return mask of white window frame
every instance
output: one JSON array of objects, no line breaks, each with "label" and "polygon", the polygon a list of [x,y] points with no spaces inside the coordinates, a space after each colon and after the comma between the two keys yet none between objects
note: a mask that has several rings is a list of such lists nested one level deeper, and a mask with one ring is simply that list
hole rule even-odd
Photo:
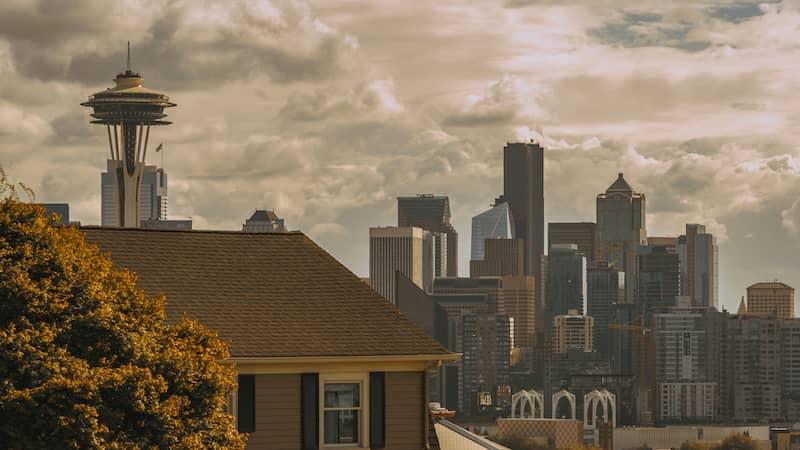
[{"label": "white window frame", "polygon": [[[331,374],[319,373],[319,448],[324,449],[338,449],[369,448],[369,419],[370,415],[369,408],[369,373],[339,373]],[[359,384],[360,388],[360,405],[359,430],[358,443],[325,444],[325,384],[339,384],[341,383],[346,384]]]}]

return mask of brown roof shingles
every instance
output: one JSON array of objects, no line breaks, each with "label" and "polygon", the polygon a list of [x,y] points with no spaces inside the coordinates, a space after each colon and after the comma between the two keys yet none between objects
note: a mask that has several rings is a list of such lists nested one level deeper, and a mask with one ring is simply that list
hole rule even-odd
[{"label": "brown roof shingles", "polygon": [[302,233],[262,233],[150,230],[84,227],[87,241],[99,245],[102,252],[109,254],[115,265],[138,273],[138,285],[149,295],[165,294],[168,319],[173,321],[184,315],[197,320],[218,332],[229,344],[232,357],[364,356],[393,355],[447,355],[447,350],[413,324],[392,305]]}]

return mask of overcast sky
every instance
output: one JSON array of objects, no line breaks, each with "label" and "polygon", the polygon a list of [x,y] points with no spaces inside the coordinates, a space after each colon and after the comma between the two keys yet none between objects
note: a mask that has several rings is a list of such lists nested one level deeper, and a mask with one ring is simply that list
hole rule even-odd
[{"label": "overcast sky", "polygon": [[[100,221],[100,176],[107,153],[104,130],[88,125],[88,111],[78,105],[90,94],[107,87],[125,64],[125,41],[131,40],[134,68],[143,74],[146,86],[167,92],[179,106],[168,111],[175,125],[158,129],[150,139],[164,143],[171,217],[192,217],[196,228],[237,229],[255,208],[274,208],[291,228],[304,231],[358,274],[368,274],[368,227],[396,224],[395,196],[422,193],[448,194],[460,240],[461,273],[468,272],[470,218],[488,207],[502,189],[502,148],[507,141],[535,139],[547,148],[545,167],[546,221],[595,220],[594,200],[622,171],[633,187],[647,195],[649,235],[678,235],[687,222],[705,223],[720,239],[721,303],[734,311],[748,283],[778,278],[800,288],[800,2],[763,3],[675,1],[442,0],[438,1],[356,0],[301,1],[3,0],[0,4],[0,162],[12,178],[33,187],[39,201],[70,202],[73,218],[92,225]],[[149,153],[149,163],[159,163],[157,154]]]}]

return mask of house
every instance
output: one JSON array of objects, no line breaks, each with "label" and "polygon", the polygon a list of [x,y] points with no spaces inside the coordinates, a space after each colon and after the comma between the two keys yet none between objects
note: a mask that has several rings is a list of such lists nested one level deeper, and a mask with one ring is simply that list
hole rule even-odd
[{"label": "house", "polygon": [[217,331],[229,345],[230,359],[238,375],[238,391],[230,403],[240,431],[249,433],[248,449],[385,448],[395,450],[427,448],[428,428],[425,373],[458,358],[409,321],[397,309],[301,232],[261,233],[160,230],[83,227],[88,242],[96,244],[118,265],[139,274],[137,284],[149,295],[165,294],[168,320],[176,320],[185,315]]}]

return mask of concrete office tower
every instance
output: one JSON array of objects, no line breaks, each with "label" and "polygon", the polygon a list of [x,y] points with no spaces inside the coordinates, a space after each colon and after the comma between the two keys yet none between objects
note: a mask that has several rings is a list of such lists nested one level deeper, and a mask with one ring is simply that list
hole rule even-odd
[{"label": "concrete office tower", "polygon": [[[513,225],[514,238],[524,240],[524,266],[525,275],[533,276],[540,280],[543,280],[542,259],[544,252],[544,197],[543,172],[544,150],[538,143],[508,143],[504,149],[504,189],[503,200],[507,202],[510,208]],[[541,292],[537,288],[537,298],[541,298]]]},{"label": "concrete office tower", "polygon": [[576,244],[558,244],[551,246],[547,264],[546,292],[545,307],[548,322],[552,317],[565,314],[570,310],[574,310],[583,315],[586,311],[584,303],[587,297],[587,286],[586,277],[587,269],[586,258],[579,252]]},{"label": "concrete office tower", "polygon": [[[163,221],[168,219],[168,194],[167,175],[163,169],[150,165],[141,165],[137,170],[137,176],[139,181],[138,209],[136,215],[139,219],[134,227],[140,227],[142,222],[149,221]],[[123,174],[119,169],[119,161],[107,160],[107,171],[101,174],[101,226],[117,227],[126,226],[120,221],[121,213],[119,209],[121,195],[120,190],[124,183],[131,182],[120,178]]]},{"label": "concrete office tower", "polygon": [[645,195],[634,191],[624,178],[623,174],[619,172],[617,180],[604,192],[598,195],[596,199],[596,209],[598,237],[602,253],[599,258],[615,265],[626,273],[626,302],[632,302],[636,280],[636,273],[635,252],[639,245],[646,245],[647,241],[646,222],[646,200]]},{"label": "concrete office tower", "polygon": [[635,291],[636,302],[644,307],[644,312],[649,312],[655,308],[675,306],[675,298],[680,295],[680,264],[679,255],[671,248],[666,246],[649,245],[638,247],[638,268],[637,285]]},{"label": "concrete office tower", "polygon": [[739,422],[754,421],[762,422],[782,420],[781,406],[782,390],[781,391],[782,352],[780,328],[780,320],[774,316],[748,315],[728,315],[722,319],[719,386],[720,412],[723,418]]},{"label": "concrete office tower", "polygon": [[242,231],[251,233],[274,232],[286,232],[286,230],[284,219],[278,217],[274,210],[256,210],[245,222],[242,227]]},{"label": "concrete office tower", "polygon": [[[109,211],[113,211],[115,215],[106,217],[104,208],[102,221],[104,225],[136,228],[140,226],[140,221],[147,218],[140,215],[142,209],[141,186],[146,171],[145,164],[151,126],[169,125],[163,109],[176,106],[167,95],[144,87],[141,75],[132,71],[130,65],[130,48],[129,48],[127,69],[115,77],[115,86],[92,95],[82,105],[93,109],[91,123],[106,126],[109,143],[110,156],[108,162],[109,182],[114,183],[113,196],[114,207],[109,207]],[[104,191],[103,198],[107,198]]]},{"label": "concrete office tower", "polygon": [[578,350],[585,352],[593,352],[594,318],[582,315],[576,310],[569,310],[568,314],[556,316],[553,325],[553,353],[565,353],[571,349]]},{"label": "concrete office tower", "polygon": [[625,285],[625,273],[614,267],[606,265],[602,267],[592,267],[587,270],[587,314],[595,319],[595,347],[602,355],[611,356],[611,334],[608,326],[612,322],[615,315],[615,306],[624,303]]},{"label": "concrete office tower", "polygon": [[655,345],[657,391],[661,399],[657,404],[656,410],[661,420],[713,420],[716,416],[719,370],[718,363],[721,314],[712,308],[699,308],[682,305],[678,307],[664,308],[653,314]]},{"label": "concrete office tower", "polygon": [[578,252],[582,253],[587,258],[587,264],[591,265],[597,258],[599,249],[597,245],[598,235],[596,223],[590,222],[561,222],[561,223],[548,223],[548,254],[554,245],[563,244],[573,244],[577,245]]},{"label": "concrete office tower", "polygon": [[781,321],[781,344],[782,366],[781,375],[782,407],[782,414],[791,422],[797,422],[800,418],[800,320],[794,318]]},{"label": "concrete office tower", "polygon": [[686,291],[681,294],[691,297],[694,306],[718,306],[718,249],[715,238],[712,234],[707,233],[704,225],[694,224],[686,224],[686,234],[679,238],[679,245],[685,245],[685,253],[680,256],[685,257]]},{"label": "concrete office tower", "polygon": [[490,209],[473,217],[471,229],[471,260],[482,260],[486,257],[484,252],[486,239],[508,239],[512,238],[512,222],[509,207],[507,203],[498,203]]},{"label": "concrete office tower", "polygon": [[370,286],[392,303],[396,303],[396,272],[400,272],[428,293],[431,289],[433,278],[433,245],[430,233],[420,228],[414,227],[378,227],[370,229]]},{"label": "concrete office tower", "polygon": [[524,259],[524,244],[522,240],[516,239],[487,239],[485,242],[485,250],[483,260],[470,260],[470,277],[501,276],[512,276],[523,275]]},{"label": "concrete office tower", "polygon": [[458,234],[450,222],[451,216],[448,196],[435,196],[431,194],[421,194],[416,196],[397,197],[398,227],[417,227],[430,232],[444,234],[447,238],[436,238],[436,248],[438,252],[437,260],[446,260],[446,274],[440,276],[458,277]]},{"label": "concrete office tower", "polygon": [[792,287],[780,282],[760,282],[752,285],[747,288],[747,310],[748,314],[774,314],[780,319],[791,319],[795,317],[795,291]]}]

